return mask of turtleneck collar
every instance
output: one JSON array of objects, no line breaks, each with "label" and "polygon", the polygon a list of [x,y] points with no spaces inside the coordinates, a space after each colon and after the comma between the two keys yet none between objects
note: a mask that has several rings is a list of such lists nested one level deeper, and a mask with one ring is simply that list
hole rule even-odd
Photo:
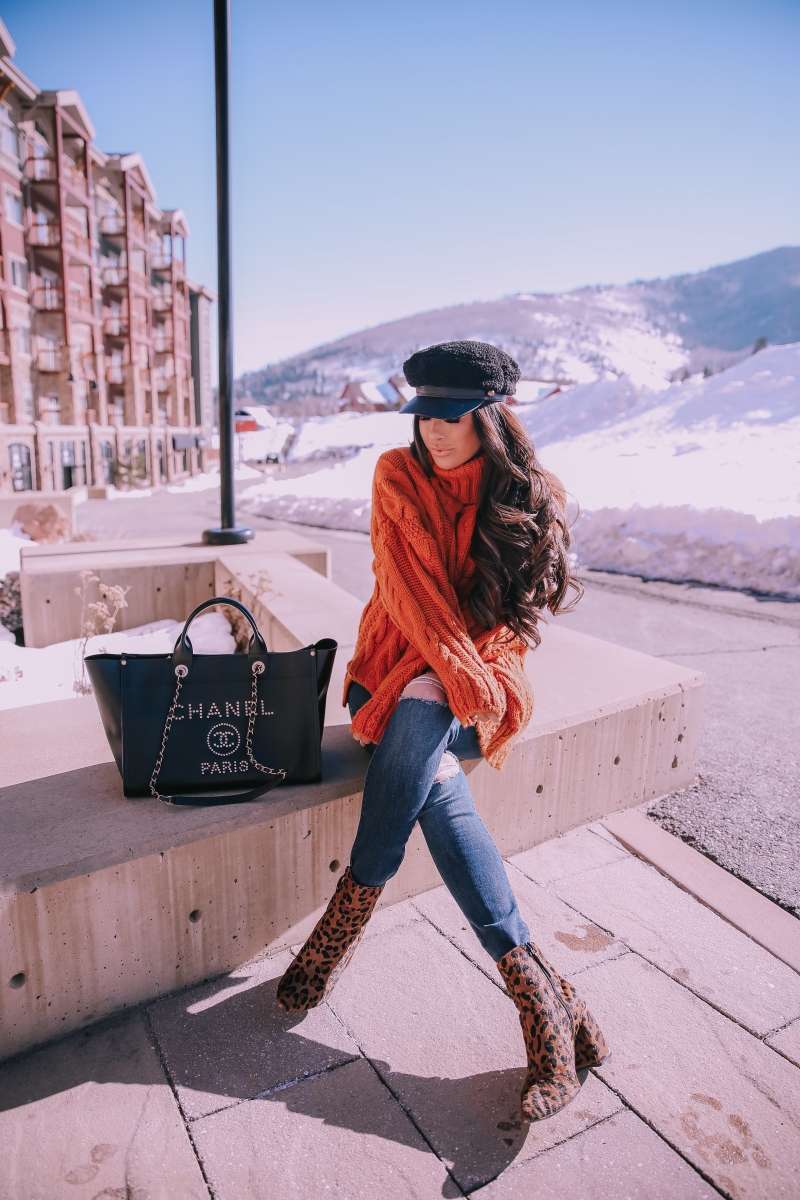
[{"label": "turtleneck collar", "polygon": [[456,468],[444,469],[433,466],[434,479],[439,490],[461,504],[469,505],[478,503],[481,483],[485,464],[485,455],[481,452],[476,457]]}]

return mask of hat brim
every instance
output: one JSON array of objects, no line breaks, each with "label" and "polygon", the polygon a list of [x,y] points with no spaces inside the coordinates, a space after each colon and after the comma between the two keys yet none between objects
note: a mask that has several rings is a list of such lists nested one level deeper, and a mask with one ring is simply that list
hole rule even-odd
[{"label": "hat brim", "polygon": [[450,420],[458,419],[464,415],[481,407],[488,402],[486,398],[474,399],[456,399],[441,397],[435,397],[415,396],[398,411],[402,413],[408,413],[420,416]]}]

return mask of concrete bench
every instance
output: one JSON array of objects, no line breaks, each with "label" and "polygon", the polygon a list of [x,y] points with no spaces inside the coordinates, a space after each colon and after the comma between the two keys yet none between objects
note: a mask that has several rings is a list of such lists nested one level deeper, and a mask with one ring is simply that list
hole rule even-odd
[{"label": "concrete bench", "polygon": [[[21,556],[20,585],[26,646],[41,647],[81,636],[80,598],[74,593],[84,569],[99,575],[103,583],[128,587],[127,607],[118,614],[117,630],[131,629],[159,619],[183,619],[194,607],[214,594],[214,572],[220,548],[205,545],[198,540],[172,537],[24,546]],[[245,559],[274,552],[287,554],[326,577],[330,574],[328,547],[290,531],[259,532],[251,543],[224,548],[227,557]]]},{"label": "concrete bench", "polygon": [[[258,803],[215,809],[170,808],[152,800],[125,800],[92,697],[0,712],[0,819],[4,833],[0,855],[0,958],[6,978],[0,980],[0,1056],[7,1056],[123,1009],[223,972],[260,952],[298,944],[317,920],[347,859],[356,828],[367,756],[349,735],[338,692],[361,605],[290,553],[232,555],[226,547],[215,564],[215,591],[237,588],[254,609],[271,649],[289,649],[329,635],[342,643],[323,744],[323,783],[277,789]],[[464,762],[479,811],[504,855],[513,854],[585,822],[685,786],[693,781],[701,724],[704,678],[699,673],[555,626],[545,628],[542,645],[526,661],[536,696],[536,712],[500,774],[482,760]],[[440,881],[417,828],[400,871],[384,890],[382,907],[436,886]]]}]

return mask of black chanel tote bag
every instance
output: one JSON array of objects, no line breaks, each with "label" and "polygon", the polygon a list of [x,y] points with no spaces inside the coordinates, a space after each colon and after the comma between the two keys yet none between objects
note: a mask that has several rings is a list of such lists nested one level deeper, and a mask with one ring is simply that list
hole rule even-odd
[{"label": "black chanel tote bag", "polygon": [[[85,659],[110,747],[123,780],[124,794],[129,797],[151,795],[170,804],[213,805],[254,800],[282,782],[307,783],[321,780],[321,743],[327,691],[338,643],[329,639],[293,652],[269,653],[252,615],[243,604],[229,597],[215,597],[198,606],[188,618],[171,655],[93,654]],[[206,609],[219,604],[232,605],[248,619],[253,631],[247,654],[194,655],[188,631],[193,619]]]}]

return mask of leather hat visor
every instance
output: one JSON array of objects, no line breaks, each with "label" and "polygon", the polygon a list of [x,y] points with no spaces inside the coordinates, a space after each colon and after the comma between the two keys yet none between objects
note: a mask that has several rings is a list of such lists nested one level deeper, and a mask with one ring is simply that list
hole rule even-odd
[{"label": "leather hat visor", "polygon": [[417,395],[401,408],[400,412],[440,419],[456,419],[485,405],[505,400],[506,396],[487,393],[479,389],[424,386],[417,388]]}]

